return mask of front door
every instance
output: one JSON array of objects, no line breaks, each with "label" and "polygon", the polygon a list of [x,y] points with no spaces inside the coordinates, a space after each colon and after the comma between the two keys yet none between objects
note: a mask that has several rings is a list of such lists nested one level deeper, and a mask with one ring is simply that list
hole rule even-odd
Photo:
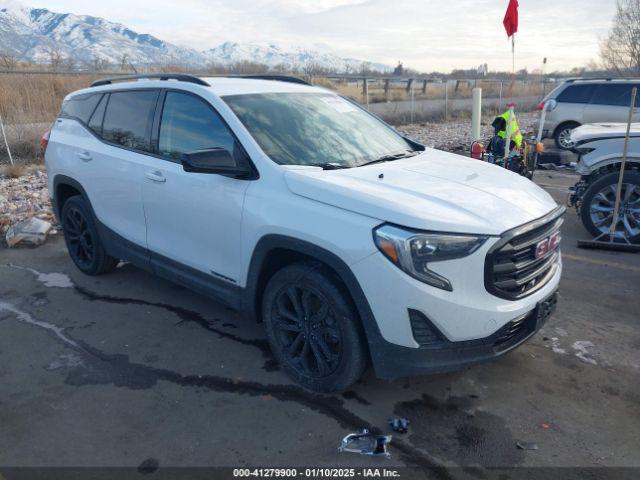
[{"label": "front door", "polygon": [[238,284],[241,254],[241,222],[244,197],[249,182],[216,174],[194,173],[185,172],[179,160],[183,153],[212,148],[225,148],[237,155],[243,152],[235,138],[219,115],[207,101],[187,92],[167,91],[164,101],[158,137],[158,153],[162,158],[157,160],[153,168],[146,170],[143,188],[143,198],[147,227],[147,242],[154,267],[177,275],[196,276],[190,280],[206,282],[208,276],[230,284]]}]

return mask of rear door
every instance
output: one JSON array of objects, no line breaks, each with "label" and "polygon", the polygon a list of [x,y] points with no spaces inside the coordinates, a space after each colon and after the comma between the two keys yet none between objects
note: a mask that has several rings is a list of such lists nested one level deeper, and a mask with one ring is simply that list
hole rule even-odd
[{"label": "rear door", "polygon": [[246,154],[222,118],[207,101],[191,93],[179,91],[167,91],[164,97],[158,135],[157,158],[153,168],[147,171],[143,192],[147,226],[147,240],[154,268],[176,276],[184,275],[193,281],[210,283],[207,279],[215,278],[229,284],[236,284],[239,278],[241,245],[240,241],[242,212],[245,192],[250,182],[215,174],[185,172],[180,160],[183,153],[213,148],[226,148],[236,157]]},{"label": "rear door", "polygon": [[[631,98],[631,91],[634,86],[640,87],[640,85],[636,85],[629,83],[622,83],[607,82],[598,85],[596,88],[589,104],[585,110],[585,123],[622,122],[627,122],[628,118]],[[636,101],[632,121],[636,122],[640,120],[640,115],[638,107],[640,104],[640,94]]]},{"label": "rear door", "polygon": [[142,198],[142,186],[145,173],[155,160],[147,155],[151,152],[151,133],[159,90],[139,90],[117,91],[106,94],[87,125],[101,140],[96,140],[93,148],[86,151],[83,160],[90,168],[86,169],[84,185],[88,185],[87,191],[98,220],[114,234],[113,240],[120,241],[130,249],[132,254],[146,258],[146,229]]}]

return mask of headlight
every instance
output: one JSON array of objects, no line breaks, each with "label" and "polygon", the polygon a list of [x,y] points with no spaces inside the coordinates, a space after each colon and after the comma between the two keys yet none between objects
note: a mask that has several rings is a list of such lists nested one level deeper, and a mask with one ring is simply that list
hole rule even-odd
[{"label": "headlight", "polygon": [[428,269],[429,263],[465,257],[476,251],[486,240],[487,236],[459,234],[450,234],[415,231],[390,225],[383,225],[374,230],[374,240],[379,250],[391,261],[402,270],[417,279],[435,287],[450,291],[453,290],[451,283],[445,278]]}]

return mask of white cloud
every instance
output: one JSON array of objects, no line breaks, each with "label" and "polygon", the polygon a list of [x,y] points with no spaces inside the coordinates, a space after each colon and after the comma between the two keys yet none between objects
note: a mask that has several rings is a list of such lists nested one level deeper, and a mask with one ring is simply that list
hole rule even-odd
[{"label": "white cloud", "polygon": [[[511,49],[502,26],[502,19],[508,0],[180,0],[112,0],[108,2],[88,2],[77,0],[33,0],[33,5],[54,10],[99,16],[125,24],[137,31],[151,33],[168,41],[201,49],[211,48],[224,41],[272,43],[320,48],[342,55],[391,64],[402,59],[407,66],[426,71],[474,67],[486,61],[492,69],[509,69],[511,65]],[[516,39],[516,68],[540,68],[543,57],[549,57],[548,70],[565,69],[585,64],[598,56],[598,42],[609,29],[615,7],[615,0],[520,0],[520,27]]]}]

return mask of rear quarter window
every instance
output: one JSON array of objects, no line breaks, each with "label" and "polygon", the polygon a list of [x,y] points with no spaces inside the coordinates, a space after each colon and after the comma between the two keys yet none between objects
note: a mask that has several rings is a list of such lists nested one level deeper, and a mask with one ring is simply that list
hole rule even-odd
[{"label": "rear quarter window", "polygon": [[103,94],[101,93],[96,93],[92,94],[87,94],[75,96],[65,101],[62,106],[60,114],[66,117],[74,118],[81,121],[86,124],[89,120],[100,100]]},{"label": "rear quarter window", "polygon": [[[591,101],[592,104],[629,107],[631,100],[631,94],[632,88],[636,85],[630,84],[617,84],[614,83],[610,84],[603,84],[598,86]],[[638,104],[638,99],[636,99],[636,107]]]},{"label": "rear quarter window", "polygon": [[566,87],[558,96],[556,100],[563,103],[578,103],[580,104],[589,103],[591,97],[596,85],[592,84],[574,84]]}]

